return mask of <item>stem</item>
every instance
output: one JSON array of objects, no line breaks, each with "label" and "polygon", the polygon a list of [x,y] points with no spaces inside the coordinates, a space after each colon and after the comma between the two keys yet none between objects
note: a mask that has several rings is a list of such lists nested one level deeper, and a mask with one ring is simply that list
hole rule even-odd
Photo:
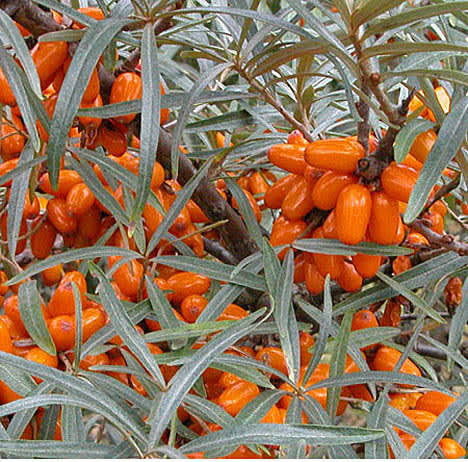
[{"label": "stem", "polygon": [[289,113],[277,99],[263,86],[254,78],[236,61],[233,64],[235,69],[250,85],[264,100],[267,103],[277,110],[283,117],[286,120],[294,127],[300,131],[307,140],[312,143],[313,139],[306,125],[297,120],[293,115]]}]

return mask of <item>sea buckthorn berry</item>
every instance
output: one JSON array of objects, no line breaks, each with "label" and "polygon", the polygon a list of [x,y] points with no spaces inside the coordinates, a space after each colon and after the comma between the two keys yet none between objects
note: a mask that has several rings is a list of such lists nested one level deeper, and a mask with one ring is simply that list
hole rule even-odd
[{"label": "sea buckthorn berry", "polygon": [[406,255],[402,256],[399,256],[394,259],[392,263],[392,266],[393,272],[396,276],[397,275],[411,269],[412,265],[410,257]]},{"label": "sea buckthorn berry", "polygon": [[405,246],[416,249],[417,250],[424,247],[430,247],[429,241],[428,241],[426,237],[421,234],[417,232],[411,232],[407,237],[405,241]]},{"label": "sea buckthorn berry", "polygon": [[419,171],[422,169],[423,165],[422,163],[418,161],[415,157],[410,154],[406,154],[408,155],[401,161],[401,164],[405,165],[414,169],[414,170]]},{"label": "sea buckthorn berry", "polygon": [[96,207],[92,207],[87,211],[78,217],[78,230],[79,234],[86,238],[93,239],[97,237],[101,229],[101,214],[100,210]]},{"label": "sea buckthorn berry", "polygon": [[256,359],[281,372],[287,376],[288,374],[288,370],[284,353],[280,348],[276,347],[264,347],[258,351],[256,355]]},{"label": "sea buckthorn berry", "polygon": [[218,380],[219,383],[223,389],[224,389],[228,388],[237,383],[241,381],[245,381],[236,375],[232,373],[228,372],[223,372]]},{"label": "sea buckthorn berry", "polygon": [[382,186],[384,190],[390,198],[403,202],[408,202],[409,198],[418,178],[418,172],[410,167],[392,162],[382,173],[381,178]]},{"label": "sea buckthorn berry", "polygon": [[183,299],[189,295],[202,295],[207,292],[210,286],[210,279],[207,277],[202,275],[189,272],[180,272],[168,278],[167,282],[169,289],[173,291],[172,300],[177,303],[180,303]]},{"label": "sea buckthorn berry", "polygon": [[268,152],[268,158],[271,163],[289,172],[301,175],[304,171],[307,165],[304,159],[305,146],[294,144],[278,144],[271,147]]},{"label": "sea buckthorn berry", "polygon": [[34,347],[25,355],[25,359],[54,368],[58,368],[58,360],[56,355],[51,355],[47,353],[38,347]]},{"label": "sea buckthorn berry", "polygon": [[356,385],[351,385],[347,387],[353,398],[369,402],[374,402],[375,400],[368,388],[367,385],[363,384],[354,384]]},{"label": "sea buckthorn berry", "polygon": [[399,222],[397,232],[394,239],[393,244],[401,244],[405,237],[406,231],[405,225],[404,225],[403,221],[400,215]]},{"label": "sea buckthorn berry", "polygon": [[247,317],[248,313],[246,310],[238,305],[234,304],[229,304],[217,319],[217,321],[226,321],[243,319],[243,318]]},{"label": "sea buckthorn berry", "polygon": [[325,174],[325,171],[321,169],[316,168],[309,165],[307,165],[306,168],[303,173],[303,176],[307,182],[309,182],[312,186],[316,186],[315,185],[320,178]]},{"label": "sea buckthorn berry", "polygon": [[355,267],[357,272],[364,278],[370,278],[374,276],[378,271],[380,267],[382,262],[382,258],[381,256],[361,254],[356,255],[352,256],[352,261]]},{"label": "sea buckthorn berry", "polygon": [[13,345],[7,324],[5,323],[3,319],[0,319],[0,351],[4,351],[4,352],[12,354],[13,352]]},{"label": "sea buckthorn berry", "polygon": [[92,191],[88,187],[85,183],[78,183],[71,188],[66,197],[67,208],[69,212],[75,215],[83,215],[93,206],[95,201],[95,197]]},{"label": "sea buckthorn berry", "polygon": [[[362,329],[372,328],[379,327],[379,323],[376,317],[372,311],[368,310],[360,310],[354,314],[351,327],[351,331],[354,331]],[[374,348],[377,344],[371,344],[360,349],[364,351]]]},{"label": "sea buckthorn berry", "polygon": [[26,194],[23,212],[23,217],[26,219],[33,219],[37,217],[39,215],[40,211],[40,203],[38,198],[35,194],[33,197],[32,203],[29,194]]},{"label": "sea buckthorn berry", "polygon": [[21,333],[21,337],[27,337],[28,335],[23,323],[20,313],[19,308],[18,297],[17,295],[13,295],[5,299],[3,306],[4,312],[13,322],[17,331]]},{"label": "sea buckthorn berry", "polygon": [[444,393],[437,391],[428,391],[423,394],[416,402],[415,409],[420,410],[431,412],[437,416],[441,414],[445,409],[453,404],[457,399]]},{"label": "sea buckthorn berry", "polygon": [[73,186],[82,182],[80,175],[76,171],[67,169],[62,169],[59,171],[58,182],[58,186],[57,190],[53,190],[50,182],[49,173],[45,173],[40,177],[39,182],[39,186],[42,191],[53,196],[61,198],[65,198]]},{"label": "sea buckthorn berry", "polygon": [[[272,230],[270,237],[270,242],[272,246],[278,246],[286,244],[291,244],[307,229],[307,225],[304,221],[300,220],[290,220],[281,214],[275,221],[273,225]],[[281,259],[286,253],[286,248],[278,255]]]},{"label": "sea buckthorn berry", "polygon": [[77,228],[77,221],[75,217],[68,212],[67,205],[64,199],[58,198],[54,198],[48,202],[47,207],[47,215],[49,220],[56,229],[62,234],[66,234],[73,233]]},{"label": "sea buckthorn berry", "polygon": [[[319,272],[325,278],[327,274],[330,274],[330,278],[333,280],[337,280],[343,270],[344,257],[340,255],[330,255],[318,253],[313,253],[313,259]],[[324,237],[322,228],[317,228],[313,233],[312,237],[315,239],[323,239]],[[307,277],[306,279],[306,285],[307,283]]]},{"label": "sea buckthorn berry", "polygon": [[461,304],[462,300],[462,289],[463,285],[462,280],[458,277],[451,277],[448,282],[444,289],[444,293],[445,301],[446,305],[451,309],[455,309],[459,305]]},{"label": "sea buckthorn berry", "polygon": [[85,342],[93,335],[103,327],[106,323],[106,317],[102,311],[96,308],[88,308],[83,310],[82,317],[82,330],[83,342]]},{"label": "sea buckthorn berry", "polygon": [[424,219],[428,220],[431,224],[429,227],[430,229],[438,234],[443,234],[445,225],[444,224],[444,220],[443,216],[436,212],[432,212],[430,211],[424,214]]},{"label": "sea buckthorn berry", "polygon": [[3,161],[7,161],[13,158],[18,156],[22,151],[25,143],[25,139],[23,135],[18,132],[18,129],[23,128],[23,127],[17,125],[16,127],[13,127],[4,120],[1,125],[1,129],[0,154]]},{"label": "sea buckthorn berry", "polygon": [[399,303],[391,299],[392,300],[388,300],[384,310],[384,312],[380,320],[380,326],[399,327],[401,320],[401,307]]},{"label": "sea buckthorn berry", "polygon": [[[16,168],[18,163],[18,158],[15,158],[8,161],[2,162],[0,164],[0,177],[8,173]],[[12,180],[10,180],[0,185],[1,186],[11,186]]]},{"label": "sea buckthorn berry", "polygon": [[304,253],[301,253],[294,257],[294,283],[299,284],[297,283],[301,283],[305,281],[305,266],[306,262],[305,255]]},{"label": "sea buckthorn berry", "polygon": [[301,176],[294,174],[289,174],[278,180],[273,185],[269,187],[264,196],[264,202],[267,207],[273,209],[279,209],[284,199],[293,186],[300,180]]},{"label": "sea buckthorn berry", "polygon": [[314,345],[314,339],[312,335],[307,332],[303,331],[299,335],[300,349],[301,365],[308,365],[313,355],[314,354],[310,351]]},{"label": "sea buckthorn berry", "polygon": [[[142,95],[142,82],[140,77],[138,74],[131,72],[126,72],[117,76],[112,86],[109,102],[112,104],[141,99]],[[128,124],[135,118],[136,114],[127,114],[129,115],[120,116],[115,120],[120,123]]]},{"label": "sea buckthorn berry", "polygon": [[365,156],[365,151],[361,144],[353,140],[342,138],[333,138],[335,139],[318,140],[311,143],[307,146],[305,153],[305,158],[306,162],[314,167],[322,169],[332,170],[345,173],[351,173],[355,171],[359,160]]},{"label": "sea buckthorn berry", "polygon": [[369,236],[371,240],[379,244],[386,245],[391,245],[393,242],[398,229],[400,216],[399,213],[398,201],[391,199],[384,191],[381,191],[372,193],[372,203],[371,214],[368,227]]},{"label": "sea buckthorn berry", "polygon": [[16,105],[16,99],[13,92],[3,71],[3,69],[0,69],[0,103],[5,105],[14,106]]},{"label": "sea buckthorn berry", "polygon": [[0,271],[0,296],[3,296],[8,292],[9,288],[5,283],[8,281],[8,277],[4,271]]},{"label": "sea buckthorn berry", "polygon": [[[119,287],[123,294],[129,297],[135,297],[137,294],[140,287],[143,276],[143,265],[136,260],[132,260],[130,263],[126,263],[120,266],[113,274],[113,278]],[[120,257],[116,257],[116,261],[120,260]],[[109,257],[109,263],[111,260]],[[130,269],[130,264],[132,265]]]},{"label": "sea buckthorn berry", "polygon": [[[244,194],[252,210],[257,221],[258,222],[260,222],[262,218],[261,210],[252,194],[246,189],[241,189]],[[236,199],[233,196],[232,202],[232,206],[238,210],[239,206]]]},{"label": "sea buckthorn berry", "polygon": [[415,139],[409,151],[412,156],[420,162],[424,163],[435,142],[437,139],[437,133],[432,129],[418,135]]},{"label": "sea buckthorn berry", "polygon": [[424,431],[428,428],[434,423],[437,418],[437,416],[431,412],[426,411],[424,410],[420,410],[408,409],[403,411],[404,414],[411,419],[414,424],[422,431]]},{"label": "sea buckthorn berry", "polygon": [[446,215],[448,210],[446,205],[445,204],[442,200],[439,200],[434,203],[434,205],[433,203],[429,209],[430,212],[437,213],[441,215],[443,217]]},{"label": "sea buckthorn berry", "polygon": [[442,438],[439,443],[439,447],[440,447],[443,453],[445,458],[450,459],[456,459],[464,457],[466,454],[466,450],[456,441],[451,438]]},{"label": "sea buckthorn berry", "polygon": [[[105,17],[104,13],[102,11],[99,7],[80,7],[82,8],[78,8],[78,11],[98,21],[104,19]],[[75,21],[73,25],[73,28],[81,29],[85,27],[84,25],[76,21]]]},{"label": "sea buckthorn berry", "polygon": [[204,297],[200,295],[189,295],[183,299],[180,309],[182,315],[187,322],[192,323],[196,322],[197,318],[208,304],[208,300]]},{"label": "sea buckthorn berry", "polygon": [[50,286],[54,285],[58,283],[62,277],[63,273],[63,268],[62,264],[58,264],[56,265],[46,269],[41,272],[42,281],[45,286]]},{"label": "sea buckthorn berry", "polygon": [[57,233],[56,228],[46,219],[37,229],[37,230],[31,237],[30,241],[31,251],[34,256],[39,259],[44,259],[48,257],[51,253],[56,237]]},{"label": "sea buckthorn berry", "polygon": [[165,178],[165,174],[163,166],[158,162],[157,161],[154,163],[151,184],[151,188],[154,190],[158,189],[163,183]]},{"label": "sea buckthorn berry", "polygon": [[[27,233],[28,229],[26,221],[23,217],[20,224],[19,236],[17,242],[16,255],[18,255],[25,250],[27,241],[26,237],[24,237]],[[2,213],[0,221],[0,229],[3,240],[8,240],[7,227],[8,217],[8,213]]]},{"label": "sea buckthorn berry", "polygon": [[31,51],[31,56],[37,70],[41,84],[42,89],[46,88],[52,83],[55,73],[60,69],[68,55],[68,46],[67,42],[59,41],[54,42],[38,42]]},{"label": "sea buckthorn berry", "polygon": [[[390,347],[383,346],[379,348],[373,361],[371,369],[379,371],[393,371],[401,355],[399,351],[395,349]],[[419,369],[410,359],[406,359],[403,364],[399,372],[406,374],[414,375],[420,377],[421,373]],[[402,384],[401,386],[407,388],[413,386],[409,385]]]},{"label": "sea buckthorn berry", "polygon": [[107,152],[110,155],[118,157],[123,155],[126,151],[128,146],[127,141],[126,135],[119,130],[112,129],[108,127],[104,124],[101,124],[98,131],[98,135],[96,141],[96,145],[102,146]]},{"label": "sea buckthorn berry", "polygon": [[54,343],[56,347],[57,351],[65,351],[73,348],[75,344],[75,320],[74,316],[66,315],[61,315],[53,318],[49,320],[48,324],[48,328]]},{"label": "sea buckthorn berry", "polygon": [[[101,118],[86,116],[78,116],[79,121],[83,127],[92,127],[96,129],[100,126],[102,122]],[[96,98],[90,102],[82,102],[79,109],[95,108],[102,107],[103,103],[102,97],[99,93]]]},{"label": "sea buckthorn berry", "polygon": [[342,270],[340,275],[337,280],[338,284],[347,292],[356,292],[361,288],[363,280],[362,276],[359,274],[353,264],[348,262],[344,261]]},{"label": "sea buckthorn berry", "polygon": [[327,217],[324,222],[322,226],[323,234],[324,238],[329,239],[338,239],[338,233],[337,228],[336,215],[335,210],[332,210]]},{"label": "sea buckthorn berry", "polygon": [[304,138],[303,134],[298,130],[295,130],[289,134],[287,140],[288,144],[294,144],[298,145],[307,146],[308,145],[308,141]]},{"label": "sea buckthorn berry", "polygon": [[323,292],[325,282],[325,278],[321,274],[318,269],[316,264],[311,260],[306,259],[305,268],[304,267],[305,279],[306,287],[309,292],[314,295],[317,295]]},{"label": "sea buckthorn berry", "polygon": [[336,205],[339,195],[344,188],[349,185],[358,182],[354,175],[347,173],[341,173],[333,171],[328,171],[317,181],[313,189],[312,196],[315,206],[320,209],[325,210],[332,210]]},{"label": "sea buckthorn berry", "polygon": [[[92,73],[84,94],[82,98],[82,104],[90,104],[94,102],[100,95],[100,81],[98,71],[96,66]],[[102,104],[102,98],[101,100],[101,106]]]},{"label": "sea buckthorn berry", "polygon": [[223,391],[217,400],[218,405],[231,415],[236,416],[241,411],[244,406],[260,394],[259,387],[255,384],[250,382],[242,381],[236,383]]},{"label": "sea buckthorn berry", "polygon": [[208,218],[200,207],[191,199],[186,203],[186,208],[189,213],[192,223],[204,223],[209,222],[209,218]]},{"label": "sea buckthorn berry", "polygon": [[256,200],[263,199],[264,194],[268,190],[269,186],[263,175],[259,171],[255,171],[249,176],[248,181],[248,187],[249,191],[253,194]]},{"label": "sea buckthorn berry", "polygon": [[87,289],[87,285],[86,280],[82,273],[78,271],[68,271],[63,277],[60,283],[63,286],[69,284],[73,281],[77,286],[81,296],[85,296]]},{"label": "sea buckthorn berry", "polygon": [[260,421],[260,423],[281,424],[282,424],[282,417],[280,412],[277,406],[273,405]]},{"label": "sea buckthorn berry", "polygon": [[312,198],[312,194],[313,186],[303,178],[300,178],[287,194],[282,203],[282,214],[287,218],[291,220],[297,220],[302,218],[314,208],[314,202]]},{"label": "sea buckthorn berry", "polygon": [[336,215],[338,234],[339,239],[344,243],[351,245],[359,243],[364,239],[367,227],[370,219],[372,203],[371,194],[367,188],[358,184],[351,184],[344,188],[339,195],[335,211]]}]

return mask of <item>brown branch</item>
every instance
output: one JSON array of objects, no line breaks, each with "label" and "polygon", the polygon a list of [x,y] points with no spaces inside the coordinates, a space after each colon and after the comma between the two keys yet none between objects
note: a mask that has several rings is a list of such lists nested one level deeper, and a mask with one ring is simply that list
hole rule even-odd
[{"label": "brown branch", "polygon": [[449,234],[442,235],[435,232],[428,227],[424,219],[417,219],[410,224],[411,228],[422,234],[428,240],[432,247],[437,248],[444,248],[448,250],[453,251],[457,253],[462,256],[468,255],[468,243],[462,242],[455,240],[454,236]]},{"label": "brown branch", "polygon": [[425,211],[430,208],[433,204],[445,196],[458,187],[460,183],[461,177],[460,173],[458,173],[451,181],[443,186],[436,192],[431,200],[429,200],[424,210]]},{"label": "brown branch", "polygon": [[220,242],[213,240],[207,238],[203,236],[202,238],[203,240],[205,250],[211,255],[223,262],[228,264],[235,265],[237,264],[237,260],[235,256],[230,253]]},{"label": "brown branch", "polygon": [[51,13],[48,13],[29,0],[0,0],[0,8],[6,12],[11,18],[30,31],[33,36],[36,37],[49,32],[63,30],[65,27],[57,23],[53,18]]},{"label": "brown branch", "polygon": [[[242,219],[217,191],[215,187],[205,178],[200,183],[193,195],[193,200],[196,202],[211,221],[216,221],[229,220],[226,224],[219,227],[218,230],[228,250],[234,257],[237,262],[257,251],[257,247],[251,238]],[[171,169],[171,153],[172,139],[169,133],[161,127],[160,131],[157,158],[165,168]],[[179,182],[183,185],[187,183],[197,172],[193,164],[184,154],[180,154],[179,159]]]}]

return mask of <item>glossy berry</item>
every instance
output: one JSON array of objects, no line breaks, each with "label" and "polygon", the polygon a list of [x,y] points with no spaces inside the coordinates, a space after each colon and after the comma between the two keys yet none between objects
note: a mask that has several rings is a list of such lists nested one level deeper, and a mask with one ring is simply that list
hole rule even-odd
[{"label": "glossy berry", "polygon": [[333,170],[338,172],[351,173],[355,171],[359,160],[366,154],[361,144],[353,140],[342,138],[335,138],[315,141],[309,144],[306,149],[305,155],[305,159],[307,163],[316,168]]},{"label": "glossy berry", "polygon": [[356,292],[361,288],[363,280],[362,276],[358,273],[356,269],[352,263],[344,261],[342,270],[337,280],[338,284],[345,290],[348,292]]},{"label": "glossy berry", "polygon": [[[112,104],[141,99],[142,95],[142,81],[138,74],[131,72],[126,72],[117,76],[112,86],[109,102]],[[115,118],[118,123],[128,124],[135,118],[136,114],[129,114]]]},{"label": "glossy berry", "polygon": [[68,211],[72,214],[77,215],[83,215],[93,206],[95,201],[95,197],[92,191],[88,187],[85,183],[78,183],[71,188],[66,197],[66,202]]},{"label": "glossy berry", "polygon": [[172,296],[172,300],[177,303],[180,302],[189,295],[202,295],[207,292],[210,286],[210,279],[207,277],[202,275],[189,272],[180,272],[168,278],[167,282],[169,289],[173,292]]},{"label": "glossy berry", "polygon": [[204,297],[200,295],[189,295],[183,299],[180,309],[182,315],[186,321],[191,323],[196,322],[197,318],[208,304],[208,300]]},{"label": "glossy berry", "polygon": [[37,230],[31,237],[30,241],[31,251],[36,258],[41,259],[45,259],[50,255],[56,238],[57,232],[56,228],[46,219],[42,223],[37,229]]},{"label": "glossy berry", "polygon": [[260,394],[259,387],[253,383],[250,382],[240,381],[223,391],[217,400],[218,405],[222,407],[228,413],[233,416],[237,415],[244,406]]},{"label": "glossy berry", "polygon": [[410,196],[418,177],[418,172],[410,167],[393,162],[382,172],[381,179],[382,187],[390,198],[403,202],[408,202]]},{"label": "glossy berry", "polygon": [[281,206],[283,215],[290,220],[300,220],[314,208],[314,203],[312,194],[313,186],[303,178],[300,178],[292,187],[287,194],[284,199]]},{"label": "glossy berry", "polygon": [[366,187],[358,184],[353,184],[344,188],[339,195],[335,211],[336,215],[338,234],[339,239],[346,244],[352,245],[357,244],[364,239],[367,227],[370,219],[372,203],[370,192]]},{"label": "glossy berry", "polygon": [[264,347],[259,350],[256,355],[256,359],[281,372],[287,376],[288,374],[288,370],[286,360],[284,353],[280,348],[276,347]]},{"label": "glossy berry", "polygon": [[370,278],[374,276],[378,271],[381,265],[382,261],[382,257],[373,255],[361,254],[356,255],[352,256],[352,261],[357,272],[364,278]]},{"label": "glossy berry", "polygon": [[438,391],[427,391],[416,401],[415,409],[420,410],[431,412],[437,416],[443,412],[456,401],[456,398],[454,397]]},{"label": "glossy berry", "polygon": [[323,210],[330,210],[335,207],[340,193],[345,187],[351,184],[356,183],[357,179],[354,175],[347,173],[341,173],[333,171],[328,171],[317,181],[313,189],[312,197],[316,207]]},{"label": "glossy berry", "polygon": [[281,205],[284,199],[293,186],[299,181],[301,177],[295,174],[289,174],[278,180],[273,185],[269,187],[264,196],[264,202],[267,207],[272,209],[276,209],[281,208]]},{"label": "glossy berry", "polygon": [[459,443],[451,438],[442,438],[439,443],[439,447],[440,447],[443,453],[445,458],[450,459],[456,459],[464,457],[466,454],[466,449],[462,447]]},{"label": "glossy berry", "polygon": [[398,203],[396,200],[392,199],[383,191],[381,191],[372,193],[372,203],[371,214],[368,227],[369,236],[372,241],[382,245],[390,245],[394,242],[396,233],[397,233],[400,219]]},{"label": "glossy berry", "polygon": [[301,175],[304,171],[307,165],[304,159],[305,146],[294,144],[278,144],[271,147],[268,152],[268,158],[271,163],[289,172]]},{"label": "glossy berry", "polygon": [[74,316],[66,315],[61,315],[53,318],[49,320],[48,324],[48,328],[51,336],[56,347],[57,351],[65,351],[74,348],[75,342],[75,320]]}]

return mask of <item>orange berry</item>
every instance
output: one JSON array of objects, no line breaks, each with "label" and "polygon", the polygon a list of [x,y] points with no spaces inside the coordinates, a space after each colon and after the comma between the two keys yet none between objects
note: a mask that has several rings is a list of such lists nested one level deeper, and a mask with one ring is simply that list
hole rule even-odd
[{"label": "orange berry", "polygon": [[415,139],[409,151],[412,156],[420,162],[424,163],[437,138],[437,133],[432,129],[418,135]]},{"label": "orange berry", "polygon": [[356,183],[357,179],[354,175],[347,173],[341,173],[333,171],[328,171],[317,181],[313,189],[312,196],[315,206],[323,210],[330,210],[335,207],[340,193],[348,185]]},{"label": "orange berry", "polygon": [[322,169],[327,169],[345,173],[351,173],[355,171],[359,160],[365,156],[365,151],[361,144],[351,139],[341,138],[336,138],[332,139],[318,140],[308,144],[305,153],[305,158],[306,162],[314,167]]},{"label": "orange berry", "polygon": [[218,405],[222,407],[228,413],[233,416],[237,415],[247,403],[251,401],[260,394],[260,390],[256,384],[244,381],[240,381],[223,391],[217,400]]},{"label": "orange berry", "polygon": [[381,178],[382,186],[384,190],[390,198],[403,202],[408,202],[412,190],[418,178],[419,173],[410,167],[392,162],[382,173]]},{"label": "orange berry", "polygon": [[34,256],[39,259],[44,259],[48,257],[51,253],[56,237],[57,233],[56,228],[46,219],[37,229],[37,230],[31,237],[30,241],[31,251]]},{"label": "orange berry", "polygon": [[288,374],[288,370],[284,353],[280,348],[276,347],[264,347],[259,350],[256,355],[256,359],[281,372],[287,376]]},{"label": "orange berry", "polygon": [[364,186],[357,184],[351,184],[344,188],[339,195],[335,211],[336,215],[338,235],[339,239],[344,243],[350,245],[357,244],[364,239],[367,227],[369,223],[371,213],[372,201],[369,190]]},{"label": "orange berry", "polygon": [[235,304],[229,304],[222,313],[217,319],[217,321],[238,320],[244,318],[248,315],[247,311],[241,307]]},{"label": "orange berry", "polygon": [[[242,189],[242,191],[246,197],[247,200],[252,210],[257,221],[257,222],[261,222],[262,216],[260,208],[257,203],[253,195],[248,190],[244,189]],[[232,202],[232,206],[237,209],[239,208],[237,201],[233,196]]]},{"label": "orange berry", "polygon": [[276,209],[281,208],[282,203],[284,199],[293,186],[302,178],[298,175],[294,174],[289,174],[278,180],[271,186],[266,190],[264,197],[264,202],[267,207],[272,209]]},{"label": "orange berry", "polygon": [[189,295],[203,295],[210,288],[210,279],[205,276],[189,272],[180,272],[168,278],[167,282],[169,287],[173,291],[172,300],[177,303],[181,302],[186,297]]},{"label": "orange berry", "polygon": [[85,342],[93,335],[103,327],[106,323],[106,317],[104,313],[100,310],[96,308],[89,308],[82,311],[82,332],[83,342]]},{"label": "orange berry", "polygon": [[434,423],[437,418],[437,416],[431,412],[426,411],[422,410],[407,409],[403,411],[406,416],[410,418],[415,425],[422,431],[424,431],[428,428]]},{"label": "orange berry", "polygon": [[3,351],[12,354],[13,352],[13,345],[7,324],[5,323],[3,319],[0,319],[0,351]]},{"label": "orange berry", "polygon": [[309,351],[314,345],[314,339],[312,335],[304,331],[302,331],[299,338],[300,340],[300,347],[301,365],[307,365],[311,359],[313,355],[313,353]]},{"label": "orange berry", "polygon": [[[117,76],[112,86],[109,102],[111,104],[134,100],[142,98],[142,82],[140,77],[138,74],[131,72],[126,72]],[[123,124],[128,124],[135,118],[136,114],[127,114],[129,115],[119,116],[116,121]]]},{"label": "orange berry", "polygon": [[[372,328],[379,327],[379,324],[376,317],[375,317],[374,313],[369,310],[360,310],[354,314],[351,327],[351,331],[353,331],[368,328]],[[360,349],[364,351],[374,348],[377,344],[371,344]]]},{"label": "orange berry", "polygon": [[16,99],[5,75],[2,68],[0,70],[0,103],[11,106],[16,106]]},{"label": "orange berry", "polygon": [[192,323],[196,322],[197,318],[208,304],[208,300],[203,296],[193,294],[195,295],[190,295],[184,298],[181,304],[180,310],[182,315],[186,321]]},{"label": "orange berry", "polygon": [[58,368],[58,360],[56,355],[51,355],[47,353],[38,347],[34,347],[26,354],[25,359],[32,361],[54,368]]},{"label": "orange berry", "polygon": [[308,182],[305,178],[300,178],[292,187],[287,194],[284,199],[281,206],[283,215],[290,220],[298,220],[302,218],[314,208],[314,203],[312,196],[313,185]]},{"label": "orange berry", "polygon": [[370,278],[374,276],[378,271],[381,265],[382,261],[382,257],[378,256],[362,254],[359,254],[352,256],[352,261],[355,267],[357,272],[364,278]]},{"label": "orange berry", "polygon": [[307,165],[304,159],[305,146],[294,144],[278,144],[271,147],[268,152],[268,158],[271,163],[289,172],[301,175],[304,171]]},{"label": "orange berry", "polygon": [[[382,346],[378,350],[371,365],[372,370],[383,371],[393,371],[401,355],[399,351],[395,349],[390,347]],[[420,377],[421,373],[418,367],[408,358],[404,362],[399,372],[406,374],[414,375]],[[413,386],[409,385],[402,384],[401,386],[406,388],[410,388]]]},{"label": "orange berry", "polygon": [[[313,259],[319,272],[325,278],[327,274],[330,274],[330,278],[333,280],[337,280],[342,272],[343,270],[344,257],[340,255],[330,255],[317,253],[313,253]],[[323,239],[323,228],[317,228],[313,233],[312,237],[318,239]],[[307,283],[307,273],[306,275],[306,285]]]},{"label": "orange berry", "polygon": [[79,183],[82,183],[82,180],[80,176],[76,171],[67,169],[62,169],[59,171],[58,182],[58,187],[56,191],[52,189],[52,186],[50,182],[49,173],[45,173],[40,177],[39,182],[39,186],[42,191],[60,198],[65,198],[73,186]]},{"label": "orange berry", "polygon": [[356,292],[361,288],[363,280],[362,276],[359,274],[353,264],[346,261],[344,261],[342,270],[337,280],[338,283],[342,288],[348,292]]},{"label": "orange berry", "polygon": [[68,55],[68,46],[67,42],[59,41],[54,42],[38,42],[31,51],[31,56],[37,70],[41,84],[42,89],[46,88],[52,83],[55,73],[60,69]]},{"label": "orange berry", "polygon": [[428,391],[423,394],[416,402],[415,409],[427,411],[432,413],[437,416],[441,414],[448,407],[453,404],[457,399],[444,393],[437,391]]},{"label": "orange berry", "polygon": [[57,351],[65,351],[74,348],[75,344],[75,320],[74,316],[66,315],[61,315],[51,319],[48,323],[48,328],[54,343],[56,347]]},{"label": "orange berry", "polygon": [[372,193],[372,203],[371,214],[368,227],[369,236],[373,242],[384,245],[390,245],[394,242],[395,236],[397,233],[400,219],[398,203],[395,199],[391,199],[385,192],[381,191]]},{"label": "orange berry", "polygon": [[[304,221],[300,220],[289,220],[281,214],[275,221],[273,225],[270,237],[270,242],[272,246],[278,246],[286,244],[291,244],[304,232],[307,227],[307,225]],[[280,258],[285,255],[286,251],[282,251],[279,255]]]},{"label": "orange berry", "polygon": [[442,438],[439,443],[439,445],[446,459],[455,459],[464,457],[466,454],[466,450],[459,443],[454,440],[450,438]]},{"label": "orange berry", "polygon": [[69,212],[75,215],[82,215],[86,213],[94,204],[95,200],[95,196],[85,183],[78,183],[71,188],[66,197],[67,208]]},{"label": "orange berry", "polygon": [[[131,262],[120,266],[114,273],[113,276],[114,281],[116,282],[123,294],[129,297],[135,297],[137,294],[140,287],[143,276],[143,265],[136,260],[132,260]],[[121,257],[115,257],[115,261],[121,260]],[[109,256],[109,263],[111,262],[111,258]],[[130,270],[130,264],[132,265]],[[109,265],[112,266],[113,263]]]}]

